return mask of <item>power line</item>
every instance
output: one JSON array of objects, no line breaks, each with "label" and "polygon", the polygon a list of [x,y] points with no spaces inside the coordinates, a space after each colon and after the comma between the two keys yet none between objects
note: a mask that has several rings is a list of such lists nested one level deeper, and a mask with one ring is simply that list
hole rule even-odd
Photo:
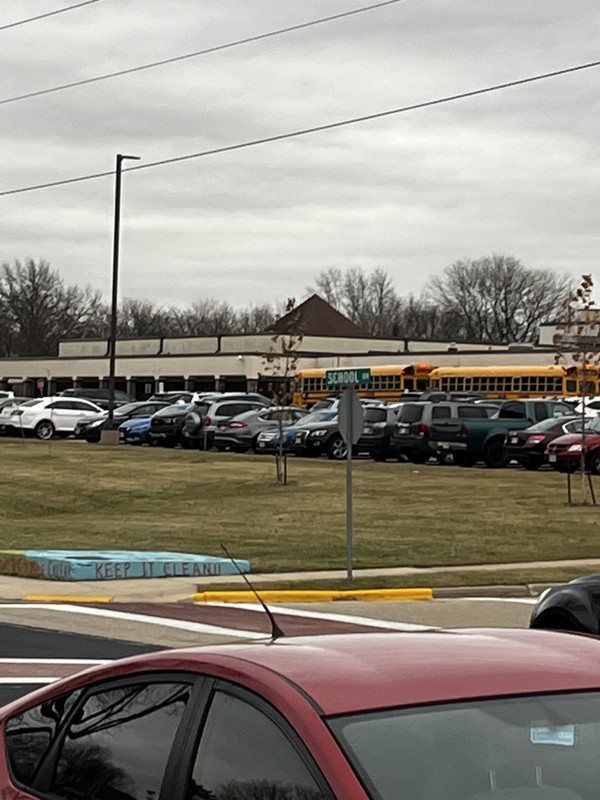
[{"label": "power line", "polygon": [[[0,106],[77,87],[107,80],[117,77],[167,65],[251,43],[288,33],[319,25],[398,3],[405,0],[383,0],[383,1],[344,12],[255,35],[200,50],[137,66],[63,84],[14,96],[0,100]],[[88,0],[88,2],[95,2],[98,0]]]},{"label": "power line", "polygon": [[[141,164],[124,169],[123,172],[135,171],[243,149],[274,142],[285,140],[383,118],[398,114],[448,103],[497,91],[515,87],[600,66],[600,60],[558,70],[473,90],[383,111],[266,137],[176,157]],[[112,170],[10,190],[0,191],[0,196],[6,196],[81,182],[114,175]]]},{"label": "power line", "polygon": [[98,2],[100,0],[83,0],[85,1],[35,16],[23,19],[7,24],[0,26],[0,31],[6,30],[12,28],[52,16],[60,14],[85,6]]}]

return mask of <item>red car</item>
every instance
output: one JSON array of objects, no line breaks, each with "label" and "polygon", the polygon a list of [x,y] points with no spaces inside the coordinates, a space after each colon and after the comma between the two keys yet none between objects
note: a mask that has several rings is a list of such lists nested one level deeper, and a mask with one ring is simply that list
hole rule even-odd
[{"label": "red car", "polygon": [[[547,445],[546,456],[549,463],[558,472],[573,472],[579,469],[581,465],[582,437],[581,433],[571,433],[556,438]],[[585,443],[587,468],[594,474],[600,474],[600,417],[586,420],[585,435]]]},{"label": "red car", "polygon": [[4,707],[0,713],[0,796],[5,800],[34,798],[108,800],[538,800],[596,800],[600,783],[600,641],[593,637],[551,631],[498,629],[375,633],[285,638],[262,644],[227,645],[143,655],[90,670],[59,682]]}]

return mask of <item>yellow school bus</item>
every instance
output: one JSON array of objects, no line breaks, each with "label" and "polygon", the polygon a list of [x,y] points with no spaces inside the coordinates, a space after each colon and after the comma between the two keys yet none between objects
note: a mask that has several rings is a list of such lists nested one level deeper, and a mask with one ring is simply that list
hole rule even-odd
[{"label": "yellow school bus", "polygon": [[549,366],[492,366],[470,367],[441,367],[433,369],[429,375],[430,390],[434,391],[479,393],[489,398],[514,398],[548,396],[579,396],[585,394],[599,395],[599,367],[590,365],[584,368],[580,366],[567,367],[558,365]]},{"label": "yellow school bus", "polygon": [[[371,397],[386,402],[398,401],[403,393],[409,391],[426,391],[429,387],[428,377],[434,366],[428,364],[405,364],[401,365],[385,365],[350,367],[354,370],[364,368],[371,371],[371,383],[357,388],[357,395],[364,397]],[[301,370],[294,378],[294,388],[293,399],[294,405],[309,408],[319,400],[337,394],[336,390],[327,386],[325,377],[327,368]]]}]

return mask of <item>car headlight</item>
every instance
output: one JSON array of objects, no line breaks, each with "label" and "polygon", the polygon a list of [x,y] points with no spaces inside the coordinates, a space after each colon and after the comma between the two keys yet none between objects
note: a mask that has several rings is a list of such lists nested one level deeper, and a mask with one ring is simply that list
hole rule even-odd
[{"label": "car headlight", "polygon": [[309,435],[312,437],[321,437],[325,436],[328,432],[328,430],[326,429],[321,429],[323,430],[318,430],[312,431]]},{"label": "car headlight", "polygon": [[582,448],[582,444],[574,444],[570,446],[569,445],[568,452],[581,452]]},{"label": "car headlight", "polygon": [[[102,420],[98,420],[93,422],[88,425],[88,427],[93,428],[95,428],[101,426],[105,421],[103,418]],[[85,423],[84,419],[79,423],[81,424],[82,423],[86,424]]]}]

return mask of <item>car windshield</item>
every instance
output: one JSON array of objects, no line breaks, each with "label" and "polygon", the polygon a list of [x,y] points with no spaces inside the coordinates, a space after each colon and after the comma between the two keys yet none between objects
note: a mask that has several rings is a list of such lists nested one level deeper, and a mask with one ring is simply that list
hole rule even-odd
[{"label": "car windshield", "polygon": [[311,413],[303,417],[295,423],[292,427],[297,426],[303,426],[307,424],[330,421],[337,417],[337,410],[319,410]]},{"label": "car windshield", "polygon": [[[540,432],[544,432],[549,430],[557,426],[558,422],[556,418],[548,418],[529,427],[526,431]],[[569,421],[564,419],[560,421],[562,422]]]},{"label": "car windshield", "polygon": [[370,407],[365,410],[363,419],[365,423],[385,422],[387,417],[387,412],[385,408],[380,408]]},{"label": "car windshield", "polygon": [[428,706],[420,709],[392,710],[330,719],[329,724],[373,800],[396,800],[400,798],[426,800],[448,798],[482,800],[552,798],[556,800],[579,800],[597,797],[600,783],[600,761],[597,756],[600,739],[600,692],[529,696]]},{"label": "car windshield", "polygon": [[169,414],[186,412],[190,407],[191,403],[179,402],[174,404],[167,406],[156,413],[161,416],[168,416]]}]

